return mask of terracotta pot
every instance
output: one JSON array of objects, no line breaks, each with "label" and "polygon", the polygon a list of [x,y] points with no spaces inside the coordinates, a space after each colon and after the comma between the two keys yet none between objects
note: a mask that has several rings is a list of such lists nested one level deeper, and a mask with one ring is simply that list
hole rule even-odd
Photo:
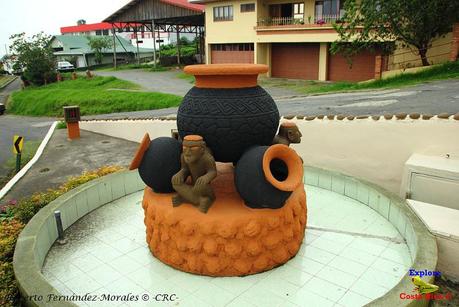
[{"label": "terracotta pot", "polygon": [[272,146],[259,146],[251,148],[244,154],[236,165],[235,176],[235,183],[237,190],[247,205],[252,208],[269,208],[274,209],[283,207],[290,194],[303,182],[303,167],[301,159],[294,150],[285,145],[277,144]]},{"label": "terracotta pot", "polygon": [[[151,141],[146,149],[143,149],[143,155],[140,164],[137,163],[139,174],[144,183],[154,191],[158,193],[170,193],[174,191],[171,182],[172,176],[176,174],[180,169],[181,144],[176,139],[169,137],[160,137]],[[131,169],[136,167],[134,160],[131,165]],[[143,142],[138,150],[141,151]]]},{"label": "terracotta pot", "polygon": [[225,162],[237,162],[245,150],[255,145],[270,145],[276,133],[279,123],[279,113],[277,107],[272,98],[266,91],[257,85],[257,77],[259,73],[267,72],[269,68],[265,65],[245,64],[214,64],[210,65],[194,65],[185,67],[184,72],[196,76],[196,85],[186,94],[178,111],[177,120],[178,131],[182,139],[187,135],[194,134],[201,135],[213,153],[216,161]]}]

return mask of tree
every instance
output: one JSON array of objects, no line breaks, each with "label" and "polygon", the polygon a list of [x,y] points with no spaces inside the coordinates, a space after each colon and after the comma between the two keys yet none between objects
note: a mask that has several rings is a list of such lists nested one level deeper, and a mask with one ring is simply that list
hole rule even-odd
[{"label": "tree", "polygon": [[110,39],[107,37],[101,36],[103,37],[90,37],[88,36],[87,38],[89,42],[90,43],[88,43],[95,56],[95,60],[97,64],[101,64],[103,59],[103,53],[104,49],[108,49],[111,45]]},{"label": "tree", "polygon": [[16,61],[12,69],[16,70],[23,71],[22,79],[34,85],[42,85],[55,80],[56,73],[55,70],[55,59],[51,45],[50,47],[51,36],[47,35],[42,32],[34,35],[30,38],[26,38],[25,33],[21,33],[13,35],[9,39],[13,41],[10,47],[11,52],[11,56]]},{"label": "tree", "polygon": [[[363,49],[373,48],[376,42],[382,42],[387,41],[392,42],[397,41],[406,47],[414,48],[421,58],[423,66],[428,66],[427,52],[435,38],[442,36],[451,31],[453,23],[459,20],[459,1],[455,0],[346,0],[344,5],[345,13],[340,23],[334,24],[340,39],[332,45],[332,53],[342,52],[351,56]],[[388,50],[392,49],[394,45],[381,45]]]}]

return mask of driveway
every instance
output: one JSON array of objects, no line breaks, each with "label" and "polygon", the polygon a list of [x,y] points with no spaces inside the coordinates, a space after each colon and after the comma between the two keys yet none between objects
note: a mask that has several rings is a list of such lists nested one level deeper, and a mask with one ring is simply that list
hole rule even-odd
[{"label": "driveway", "polygon": [[10,158],[13,157],[12,147],[14,135],[18,135],[23,136],[25,142],[32,141],[41,141],[48,131],[54,120],[53,118],[29,117],[9,115],[0,116],[0,176],[6,174],[7,170],[3,168],[4,163]]},{"label": "driveway", "polygon": [[[444,112],[454,114],[459,112],[459,80],[442,80],[398,89],[365,91],[350,93],[342,93],[311,96],[286,96],[284,92],[273,96],[282,115],[300,114],[305,115],[331,115],[335,114],[362,115],[378,115],[402,113],[440,114]],[[169,109],[116,113],[84,117],[84,119],[95,119],[148,118],[162,116],[172,116],[176,114],[178,108],[167,108]],[[155,75],[154,79],[158,78],[155,73],[145,73],[149,75]],[[174,76],[169,71],[167,76]],[[169,79],[169,83],[177,81]]]},{"label": "driveway", "polygon": [[0,103],[6,104],[8,97],[11,93],[21,88],[21,82],[19,78],[17,78],[17,79],[6,86],[5,88],[1,89],[0,90]]},{"label": "driveway", "polygon": [[138,69],[136,70],[106,71],[96,71],[95,74],[102,76],[112,76],[133,82],[142,86],[145,90],[149,91],[167,93],[183,96],[194,86],[187,80],[178,78],[177,75],[181,73],[181,70],[176,71],[154,72],[149,72]]},{"label": "driveway", "polygon": [[[105,71],[96,71],[95,74],[102,76],[112,76],[139,84],[146,90],[149,91],[159,92],[173,94],[183,96],[195,85],[188,80],[182,79],[176,77],[182,72],[181,70],[160,72],[149,72],[138,69],[138,70]],[[296,96],[297,93],[287,89],[270,87],[266,89],[272,97],[287,97]]]},{"label": "driveway", "polygon": [[459,80],[442,80],[399,89],[345,93],[300,97],[275,100],[282,114],[327,115],[340,114],[363,115],[376,115],[403,113],[439,114],[444,112],[454,114],[459,112]]}]

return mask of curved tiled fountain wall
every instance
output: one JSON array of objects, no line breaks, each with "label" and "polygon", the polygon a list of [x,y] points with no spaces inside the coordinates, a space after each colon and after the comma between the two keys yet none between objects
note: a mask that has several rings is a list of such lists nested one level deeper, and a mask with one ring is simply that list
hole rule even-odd
[{"label": "curved tiled fountain wall", "polygon": [[[406,241],[409,248],[412,261],[412,268],[418,270],[435,270],[437,262],[437,248],[435,239],[426,228],[420,219],[413,213],[404,200],[382,188],[366,181],[334,172],[310,166],[305,166],[305,184],[322,188],[345,196],[355,200],[373,209],[390,222],[399,232]],[[383,296],[373,301],[368,305],[379,306],[427,306],[429,302],[425,300],[415,301],[407,301],[403,302],[400,298],[400,293],[412,293],[414,287],[407,272],[398,284]],[[433,282],[433,276],[428,282]]]},{"label": "curved tiled fountain wall", "polygon": [[[112,201],[143,189],[144,185],[136,171],[129,172],[125,171],[100,178],[85,184],[60,197],[41,210],[32,219],[23,230],[18,240],[14,256],[14,271],[23,297],[41,294],[45,297],[49,294],[58,294],[57,290],[50,285],[41,273],[41,269],[47,253],[57,237],[56,225],[53,214],[55,210],[61,210],[64,230],[90,212]],[[403,200],[375,185],[344,175],[312,167],[305,167],[305,183],[339,193],[356,200],[376,210],[393,224],[407,241],[413,261],[413,268],[420,270],[434,270],[437,262],[437,252],[435,240],[420,221],[410,210]],[[401,292],[410,293],[413,288],[409,278],[403,278],[398,285],[382,297],[370,303],[374,305],[395,306],[402,306],[399,296]],[[26,300],[28,306],[76,306],[72,303],[66,302],[48,302],[44,301]],[[406,301],[405,305],[415,304],[423,305],[426,301]]]},{"label": "curved tiled fountain wall", "polygon": [[[124,171],[96,179],[72,190],[58,198],[42,209],[31,219],[19,236],[16,246],[13,262],[15,275],[23,298],[31,297],[31,299],[24,299],[25,303],[29,306],[76,306],[71,302],[47,302],[45,297],[49,294],[60,294],[45,279],[41,272],[46,255],[58,236],[54,215],[54,211],[61,210],[63,228],[66,229],[78,220],[95,209],[122,197],[144,189],[145,185],[140,178],[137,171],[130,172]],[[43,295],[43,301],[38,301],[36,295]]]}]

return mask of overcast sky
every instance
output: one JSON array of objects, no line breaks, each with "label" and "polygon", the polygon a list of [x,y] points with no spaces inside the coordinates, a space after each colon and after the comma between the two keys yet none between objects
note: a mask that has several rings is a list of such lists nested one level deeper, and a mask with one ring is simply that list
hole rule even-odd
[{"label": "overcast sky", "polygon": [[25,32],[30,36],[41,31],[51,35],[56,34],[60,34],[60,27],[75,25],[77,20],[84,19],[89,23],[93,23],[100,22],[131,0],[0,0],[0,57],[5,54],[5,45],[10,46],[9,38],[12,34]]}]

